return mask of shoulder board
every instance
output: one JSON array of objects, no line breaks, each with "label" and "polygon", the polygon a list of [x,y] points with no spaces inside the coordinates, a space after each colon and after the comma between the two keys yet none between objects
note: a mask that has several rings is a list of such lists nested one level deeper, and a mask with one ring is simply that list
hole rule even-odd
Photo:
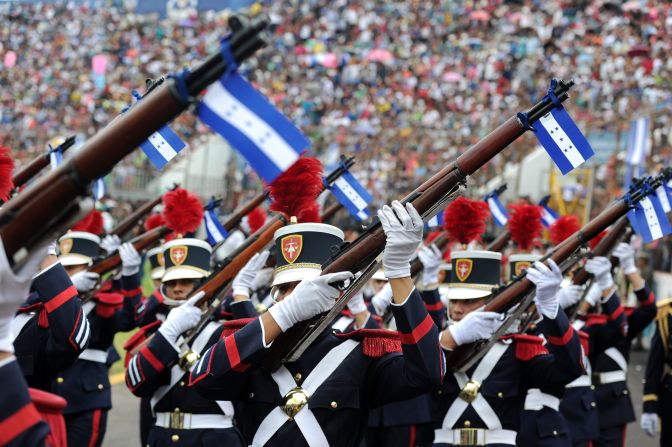
[{"label": "shoulder board", "polygon": [[368,357],[378,358],[391,353],[402,352],[401,347],[401,341],[397,331],[393,331],[381,329],[361,329],[345,333],[335,333],[334,335],[340,339],[353,339],[361,342],[364,355]]},{"label": "shoulder board", "polygon": [[40,302],[41,303],[37,303],[21,307],[17,310],[17,314],[27,313],[34,312],[38,312],[44,308],[44,304]]},{"label": "shoulder board", "polygon": [[593,325],[599,325],[606,324],[608,319],[606,315],[602,314],[588,314],[586,317],[586,322],[585,327],[587,327]]},{"label": "shoulder board", "polygon": [[38,326],[44,328],[49,328],[49,322],[47,312],[45,307],[43,303],[39,302],[34,304],[24,306],[18,309],[16,314],[32,313],[36,313],[38,316]]},{"label": "shoulder board", "polygon": [[539,355],[548,354],[548,351],[544,345],[544,339],[535,335],[513,334],[513,335],[506,337],[515,342],[515,353],[516,359],[523,361],[528,361]]},{"label": "shoulder board", "polygon": [[94,299],[98,301],[99,305],[102,304],[108,306],[122,306],[124,298],[122,294],[116,293],[99,292],[94,295]]},{"label": "shoulder board", "polygon": [[124,350],[128,351],[132,350],[146,339],[148,335],[156,331],[161,324],[161,320],[157,320],[153,322],[140,328],[124,343],[123,348]]},{"label": "shoulder board", "polygon": [[251,318],[245,318],[225,321],[221,323],[224,327],[224,330],[223,330],[220,338],[228,337],[251,322],[258,319],[256,316]]},{"label": "shoulder board", "polygon": [[35,405],[36,409],[41,413],[62,413],[67,404],[66,400],[60,396],[41,390],[33,388],[29,388],[29,393],[32,401]]},{"label": "shoulder board", "polygon": [[656,305],[659,309],[668,307],[672,307],[672,298],[669,298],[665,299],[657,301]]}]

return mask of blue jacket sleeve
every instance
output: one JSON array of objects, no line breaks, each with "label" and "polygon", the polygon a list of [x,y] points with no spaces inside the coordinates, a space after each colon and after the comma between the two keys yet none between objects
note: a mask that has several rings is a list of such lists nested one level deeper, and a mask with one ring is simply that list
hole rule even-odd
[{"label": "blue jacket sleeve", "polygon": [[426,309],[437,327],[440,331],[444,327],[446,320],[446,309],[441,299],[437,288],[432,290],[426,290],[421,293],[422,298],[425,304]]},{"label": "blue jacket sleeve", "polygon": [[136,318],[137,308],[142,300],[142,290],[140,284],[140,278],[138,274],[129,276],[122,276],[120,280],[120,293],[124,296],[122,308],[116,311],[113,316],[113,325],[116,332],[120,332],[129,331],[137,327]]},{"label": "blue jacket sleeve", "polygon": [[144,347],[131,358],[125,373],[126,383],[130,391],[137,396],[142,397],[151,397],[158,387],[162,385],[165,378],[164,373],[169,372],[171,367],[178,359],[179,354],[177,350],[160,332],[156,332],[148,345]]},{"label": "blue jacket sleeve", "polygon": [[627,317],[628,325],[628,330],[627,339],[632,340],[635,338],[653,321],[656,316],[657,310],[655,296],[647,287],[643,287],[642,289],[636,290],[634,292],[638,302],[637,308]]}]

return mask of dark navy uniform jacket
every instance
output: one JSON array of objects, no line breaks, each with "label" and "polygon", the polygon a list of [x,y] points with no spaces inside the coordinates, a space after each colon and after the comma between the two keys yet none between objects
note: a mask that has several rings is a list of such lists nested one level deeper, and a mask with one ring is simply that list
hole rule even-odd
[{"label": "dark navy uniform jacket", "polygon": [[136,308],[135,316],[137,327],[143,327],[152,323],[157,320],[165,321],[166,316],[170,310],[170,306],[163,304],[163,296],[160,290],[156,289],[152,294],[142,300]]},{"label": "dark navy uniform jacket", "polygon": [[[367,410],[392,401],[408,399],[439,386],[445,370],[444,359],[438,343],[438,331],[428,314],[418,292],[414,290],[402,305],[391,305],[399,332],[362,330],[346,334],[334,334],[330,329],[322,333],[297,361],[283,365],[297,385],[303,384],[323,358],[334,358],[328,355],[345,347],[352,349],[337,365],[326,361],[326,365],[335,368],[309,397],[307,404],[301,411],[313,415],[320,432],[331,446],[358,446],[366,426]],[[239,424],[248,441],[252,441],[263,420],[273,413],[277,415],[285,400],[271,374],[256,364],[265,355],[262,326],[257,318],[244,327],[218,341],[192,370],[191,383],[205,397],[240,401],[243,417]],[[266,445],[289,446],[308,445],[295,419],[290,420],[283,412],[279,430],[273,432]],[[403,354],[398,352],[400,343]]]},{"label": "dark navy uniform jacket", "polygon": [[[141,293],[138,274],[121,278],[121,293],[98,293],[88,302],[83,305],[88,312],[87,316],[91,327],[91,341],[87,349],[101,351],[107,354],[117,332],[128,331],[135,328],[135,308],[141,297]],[[102,362],[81,359],[57,377],[52,386],[52,391],[69,401],[64,414],[72,414],[95,409],[111,409],[111,394],[107,359]]]},{"label": "dark navy uniform jacket", "polygon": [[[656,330],[651,342],[651,346],[646,368],[643,401],[643,413],[658,413],[662,415],[661,407],[666,409],[672,406],[672,355],[671,351],[672,333],[672,300],[668,299],[658,303],[658,308]],[[665,400],[661,405],[661,400]]]},{"label": "dark navy uniform jacket", "polygon": [[[33,281],[31,287],[32,291],[26,306],[20,308],[13,324],[13,329],[18,331],[14,340],[14,345],[18,362],[30,387],[50,391],[52,381],[57,374],[71,366],[88,344],[91,337],[90,326],[83,312],[78,293],[61,263],[57,262],[39,274]],[[19,332],[16,323],[25,323]]]}]

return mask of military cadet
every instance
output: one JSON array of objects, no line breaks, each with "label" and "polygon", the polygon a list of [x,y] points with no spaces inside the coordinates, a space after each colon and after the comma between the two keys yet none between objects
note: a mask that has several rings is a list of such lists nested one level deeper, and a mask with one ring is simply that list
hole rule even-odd
[{"label": "military cadet", "polygon": [[[164,323],[159,320],[141,329],[140,333],[145,337],[154,332],[152,340],[130,359],[126,372],[126,384],[135,395],[149,400],[155,421],[147,436],[147,445],[155,446],[174,445],[194,446],[203,445],[241,446],[246,445],[240,432],[234,425],[234,408],[230,401],[202,398],[195,390],[186,386],[190,365],[189,358],[201,353],[219,339],[223,330],[222,324],[211,320],[202,325],[199,332],[195,333],[188,344],[183,342],[182,334],[198,325],[202,311],[194,304],[204,295],[199,293],[186,300],[209,273],[212,250],[207,242],[192,237],[172,240],[164,245],[165,270],[162,280],[163,305],[172,307]],[[245,315],[256,315],[254,307],[249,300],[249,285],[256,273],[264,264],[269,253],[255,255],[235,278],[233,288],[240,301],[231,306],[235,308],[240,307]]]},{"label": "military cadet", "polygon": [[341,292],[332,284],[353,279],[352,273],[342,272],[319,276],[322,263],[330,256],[331,246],[340,244],[344,236],[338,228],[323,224],[302,224],[290,225],[275,232],[276,246],[287,262],[279,262],[274,279],[274,296],[277,302],[269,311],[220,341],[208,351],[192,371],[191,382],[203,396],[239,401],[244,416],[240,422],[242,430],[253,446],[270,445],[284,446],[307,445],[358,446],[365,427],[367,409],[395,400],[407,399],[439,385],[444,371],[443,357],[438,346],[438,332],[411,280],[409,262],[422,239],[423,221],[411,204],[395,202],[378,212],[387,239],[383,259],[383,266],[392,290],[394,302],[391,306],[400,334],[403,355],[399,355],[394,334],[385,331],[373,336],[369,330],[337,335],[328,327],[308,348],[297,361],[286,363],[273,373],[266,372],[257,363],[276,338],[296,324],[329,310]]},{"label": "military cadet", "polygon": [[[549,260],[547,265],[537,261],[527,272],[527,278],[536,285],[535,305],[542,318],[538,325],[547,342],[545,346],[541,337],[517,334],[503,337],[489,349],[483,358],[465,372],[457,372],[445,378],[442,389],[434,396],[434,415],[436,426],[434,445],[450,446],[465,445],[482,445],[495,446],[516,445],[516,437],[520,421],[519,411],[523,404],[527,388],[546,386],[563,386],[583,373],[582,351],[578,337],[559,307],[557,293],[563,276],[553,261]],[[500,324],[500,314],[479,310],[499,282],[500,275],[501,253],[486,251],[454,251],[451,256],[453,265],[449,293],[449,317],[453,322],[441,334],[441,343],[445,350],[449,351],[460,345],[490,338]],[[552,428],[539,424],[536,428],[542,437],[561,435]],[[535,403],[544,406],[555,406],[554,402],[547,401],[539,394]]]},{"label": "military cadet", "polygon": [[86,350],[81,353],[75,364],[57,376],[52,385],[52,391],[66,399],[68,404],[64,412],[69,446],[98,446],[102,444],[106,428],[107,413],[111,406],[111,393],[108,372],[108,351],[112,345],[116,332],[132,330],[135,326],[135,307],[139,303],[141,295],[138,273],[141,261],[140,256],[130,243],[122,244],[118,249],[122,261],[121,272],[121,293],[111,293],[96,291],[95,287],[99,280],[98,274],[85,271],[100,253],[100,238],[89,232],[72,231],[67,233],[59,239],[60,254],[59,259],[68,272],[79,292],[85,297],[83,307],[90,326],[91,340]]}]

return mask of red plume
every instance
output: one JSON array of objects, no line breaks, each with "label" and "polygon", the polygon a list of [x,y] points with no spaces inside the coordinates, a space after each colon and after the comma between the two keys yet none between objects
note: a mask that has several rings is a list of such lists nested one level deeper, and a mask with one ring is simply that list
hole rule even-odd
[{"label": "red plume", "polygon": [[14,162],[10,154],[11,150],[5,147],[0,147],[0,199],[6,202],[9,200],[11,191],[14,187],[12,175],[14,167]]},{"label": "red plume", "polygon": [[321,163],[315,158],[302,157],[287,170],[275,179],[267,188],[272,201],[270,210],[284,214],[287,219],[296,216],[299,222],[319,222],[319,207],[315,209],[317,196],[322,192],[323,188],[322,178],[323,170]]},{"label": "red plume", "polygon": [[607,230],[603,230],[603,231],[599,233],[599,234],[589,241],[589,245],[591,250],[593,250],[597,245],[605,236],[607,234]]},{"label": "red plume", "polygon": [[254,233],[262,227],[265,223],[267,215],[263,208],[257,207],[250,212],[247,216],[247,222],[250,229],[250,234]]},{"label": "red plume", "polygon": [[164,225],[165,221],[163,215],[159,213],[155,213],[147,217],[144,223],[144,227],[145,231],[149,231],[153,229]]},{"label": "red plume", "polygon": [[164,194],[163,199],[163,217],[166,225],[176,233],[183,235],[197,230],[203,219],[204,214],[200,199],[194,194],[182,188],[178,188]]},{"label": "red plume", "polygon": [[511,239],[516,243],[521,250],[525,251],[529,250],[538,243],[537,239],[541,236],[543,229],[541,222],[541,209],[538,205],[533,205],[523,202],[509,205],[510,215],[508,222],[508,228],[511,235]]},{"label": "red plume", "polygon": [[485,221],[489,215],[489,207],[485,202],[472,200],[463,197],[459,197],[449,204],[444,211],[444,227],[452,241],[457,241],[465,245],[479,238],[486,228]]},{"label": "red plume", "polygon": [[572,215],[566,215],[558,218],[549,228],[551,242],[556,246],[580,229],[580,225],[577,217]]},{"label": "red plume", "polygon": [[101,235],[103,232],[103,218],[102,213],[96,210],[93,210],[88,214],[81,220],[74,225],[71,229],[73,231],[79,231],[91,233],[97,235]]}]

